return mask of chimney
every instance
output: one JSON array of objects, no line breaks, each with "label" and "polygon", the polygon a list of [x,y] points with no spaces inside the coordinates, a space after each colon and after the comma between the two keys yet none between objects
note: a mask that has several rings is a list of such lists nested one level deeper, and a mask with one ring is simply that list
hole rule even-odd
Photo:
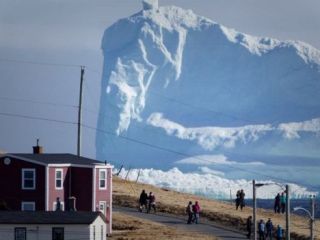
[{"label": "chimney", "polygon": [[39,146],[39,139],[37,139],[37,145],[35,146],[33,146],[33,154],[42,154],[43,152],[43,147],[41,146]]},{"label": "chimney", "polygon": [[76,197],[71,196],[68,200],[69,200],[69,211],[76,211]]}]

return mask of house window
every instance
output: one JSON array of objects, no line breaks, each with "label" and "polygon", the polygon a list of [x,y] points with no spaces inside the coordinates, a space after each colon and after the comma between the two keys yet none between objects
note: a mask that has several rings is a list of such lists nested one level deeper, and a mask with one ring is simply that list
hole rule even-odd
[{"label": "house window", "polygon": [[21,205],[21,210],[24,211],[35,211],[35,202],[22,202]]},{"label": "house window", "polygon": [[52,240],[64,240],[64,228],[60,227],[56,227],[52,228]]},{"label": "house window", "polygon": [[106,175],[106,170],[104,169],[100,169],[99,172],[99,189],[106,189],[106,177],[107,173]]},{"label": "house window", "polygon": [[58,189],[63,189],[63,169],[56,169],[55,172],[55,188]]},{"label": "house window", "polygon": [[35,189],[35,185],[36,177],[35,169],[22,169],[22,189],[27,190],[33,190]]},{"label": "house window", "polygon": [[[65,209],[64,203],[62,200],[60,203],[61,209],[59,210],[64,211]],[[53,202],[53,211],[56,211],[57,209],[57,202]]]},{"label": "house window", "polygon": [[15,238],[13,239],[18,240],[26,240],[26,228],[19,228],[21,227],[17,228],[14,229],[15,233],[14,232],[15,236],[14,234]]}]

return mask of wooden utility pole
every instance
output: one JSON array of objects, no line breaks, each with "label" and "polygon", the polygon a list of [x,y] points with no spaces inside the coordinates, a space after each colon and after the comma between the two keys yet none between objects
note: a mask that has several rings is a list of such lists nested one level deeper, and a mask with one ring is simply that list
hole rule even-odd
[{"label": "wooden utility pole", "polygon": [[311,196],[311,211],[310,226],[310,239],[313,240],[314,240],[314,233],[315,217],[315,196],[313,196],[315,195]]},{"label": "wooden utility pole", "polygon": [[77,155],[80,156],[81,156],[81,127],[82,121],[81,123],[82,117],[82,94],[83,84],[85,68],[84,66],[81,66],[80,84],[79,102],[78,111],[78,128],[77,145]]},{"label": "wooden utility pole", "polygon": [[290,188],[288,184],[286,186],[286,240],[290,240],[290,211]]},{"label": "wooden utility pole", "polygon": [[255,180],[252,181],[253,187],[253,239],[256,240],[257,240],[257,230],[256,213],[256,206],[257,208],[256,203],[256,184]]}]

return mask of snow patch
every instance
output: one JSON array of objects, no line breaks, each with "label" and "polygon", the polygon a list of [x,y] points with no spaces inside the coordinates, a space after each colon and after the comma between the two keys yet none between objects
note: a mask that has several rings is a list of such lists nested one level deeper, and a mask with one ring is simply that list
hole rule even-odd
[{"label": "snow patch", "polygon": [[168,119],[164,118],[162,113],[152,113],[147,120],[147,124],[163,129],[167,135],[174,136],[180,139],[195,141],[203,148],[207,150],[213,150],[218,147],[222,146],[227,148],[231,148],[235,146],[237,142],[245,144],[249,142],[256,141],[267,132],[275,131],[279,131],[283,133],[283,136],[289,139],[300,138],[299,132],[312,133],[316,133],[318,137],[320,133],[320,118],[310,120],[301,122],[282,123],[277,126],[272,126],[271,124],[259,125],[247,125],[240,127],[231,128],[217,127],[210,127],[188,128],[185,127]]},{"label": "snow patch", "polygon": [[227,148],[231,148],[235,146],[236,142],[240,142],[245,143],[252,141],[256,141],[259,137],[269,131],[273,130],[272,125],[249,125],[241,127],[230,128],[216,127],[187,128],[179,124],[164,118],[162,113],[153,113],[147,120],[147,124],[160,128],[164,129],[167,134],[174,136],[180,139],[195,141],[202,147],[207,150],[212,150],[219,146],[223,146]]},{"label": "snow patch", "polygon": [[264,163],[260,162],[246,162],[242,163],[234,161],[230,161],[227,157],[221,154],[219,155],[204,155],[196,156],[188,158],[183,159],[175,162],[175,163],[180,164],[200,165],[201,166],[220,165],[265,165]]},{"label": "snow patch", "polygon": [[284,137],[288,138],[289,139],[295,139],[300,138],[300,137],[299,133],[303,132],[316,133],[318,137],[320,133],[320,118],[310,120],[301,122],[299,122],[283,123],[278,126],[278,129],[283,132]]}]

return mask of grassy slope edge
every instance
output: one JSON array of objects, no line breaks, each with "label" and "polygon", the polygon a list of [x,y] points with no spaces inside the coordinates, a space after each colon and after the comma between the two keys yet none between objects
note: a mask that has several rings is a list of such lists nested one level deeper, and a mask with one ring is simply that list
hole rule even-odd
[{"label": "grassy slope edge", "polygon": [[[152,191],[155,194],[157,203],[158,211],[178,215],[185,215],[185,209],[188,201],[199,201],[202,209],[201,213],[201,217],[218,223],[225,226],[235,228],[244,231],[246,218],[250,215],[252,215],[252,208],[247,207],[242,211],[236,211],[234,206],[229,203],[208,199],[190,194],[182,193],[166,189],[162,189],[151,185],[127,181],[114,177],[113,180],[113,204],[116,205],[136,208],[138,205],[138,198],[142,189],[144,189],[148,192]],[[295,215],[291,215],[291,238],[299,240],[307,240],[309,235],[309,219]],[[285,227],[285,215],[279,214],[274,214],[271,210],[257,209],[257,219],[262,219],[266,220],[271,217],[275,226],[279,224],[283,227]],[[320,239],[319,231],[315,230],[316,239]],[[316,226],[320,222],[316,221]]]}]

